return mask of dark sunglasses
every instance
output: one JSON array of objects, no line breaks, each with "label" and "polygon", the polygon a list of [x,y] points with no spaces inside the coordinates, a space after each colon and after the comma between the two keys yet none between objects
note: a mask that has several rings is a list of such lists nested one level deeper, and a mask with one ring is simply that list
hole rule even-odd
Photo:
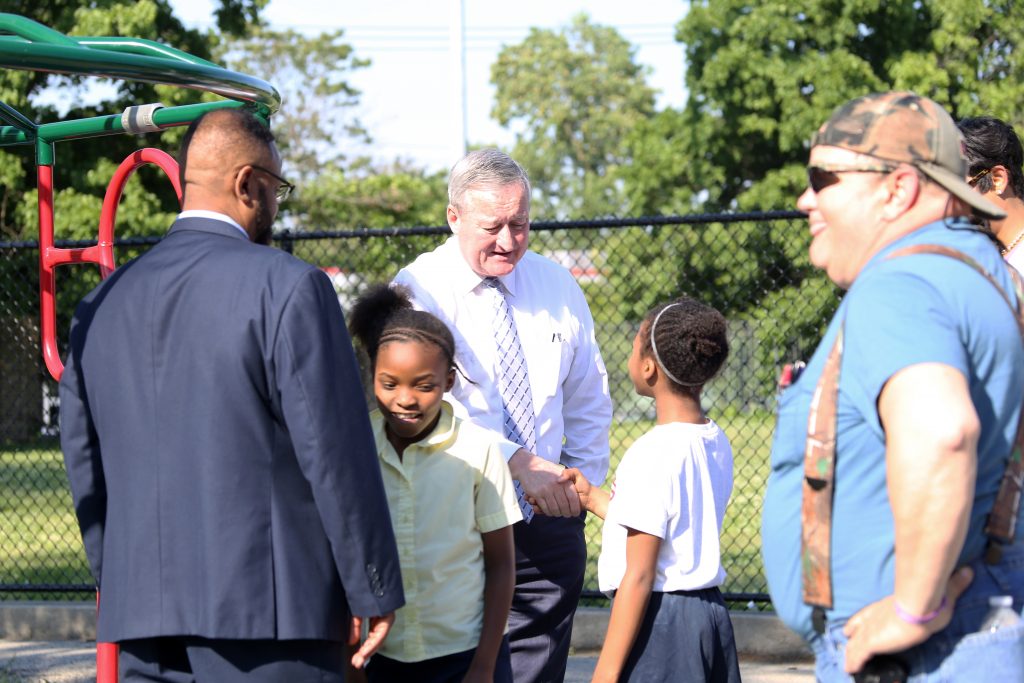
[{"label": "dark sunglasses", "polygon": [[852,172],[875,173],[889,173],[897,168],[893,165],[883,165],[879,164],[854,167],[847,166],[815,165],[807,167],[808,183],[809,187],[816,193],[831,185],[838,183],[840,178],[838,174]]},{"label": "dark sunglasses", "polygon": [[255,164],[248,164],[254,169],[265,173],[281,183],[276,190],[275,195],[278,202],[284,202],[296,188],[293,184],[266,168]]}]

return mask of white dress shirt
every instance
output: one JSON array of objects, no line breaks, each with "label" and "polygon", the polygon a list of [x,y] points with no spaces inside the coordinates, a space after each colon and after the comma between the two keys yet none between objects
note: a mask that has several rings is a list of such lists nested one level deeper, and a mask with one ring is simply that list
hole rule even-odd
[{"label": "white dress shirt", "polygon": [[177,219],[198,218],[203,218],[225,222],[233,226],[237,229],[249,240],[249,235],[243,227],[228,215],[222,213],[206,210],[195,209],[183,211],[178,214]]},{"label": "white dress shirt", "polygon": [[[499,278],[504,287],[527,363],[535,413],[537,457],[578,469],[596,486],[604,481],[609,463],[609,435],[611,408],[606,369],[595,339],[593,320],[582,290],[567,269],[529,250],[510,274]],[[495,289],[488,288],[466,262],[454,236],[433,251],[423,254],[399,272],[394,281],[411,289],[416,307],[435,314],[449,326],[456,340],[456,361],[465,378],[457,372],[453,389],[447,396],[459,416],[503,434],[503,406],[496,377],[499,369],[493,326]],[[505,451],[506,460],[516,451],[511,445]]]}]

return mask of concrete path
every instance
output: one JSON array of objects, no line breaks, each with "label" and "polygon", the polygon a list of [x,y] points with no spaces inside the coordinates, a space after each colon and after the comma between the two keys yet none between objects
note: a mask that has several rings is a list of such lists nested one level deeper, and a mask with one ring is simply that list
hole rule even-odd
[{"label": "concrete path", "polygon": [[[0,602],[0,683],[77,683],[95,680],[95,608],[88,603]],[[747,683],[813,683],[814,678],[809,649],[772,614],[738,611],[730,614],[734,629],[743,680]],[[609,613],[608,608],[580,608],[575,616],[572,640],[575,655],[571,657],[566,678],[566,683],[587,683],[596,663],[596,655],[604,639]]]},{"label": "concrete path", "polygon": [[[0,640],[0,683],[87,683],[95,681],[95,643],[76,641],[14,641]],[[774,663],[741,660],[741,674],[745,683],[814,683],[813,666],[806,661],[800,662]],[[596,662],[596,655],[582,654],[571,656],[565,682],[570,683],[588,683]]]}]

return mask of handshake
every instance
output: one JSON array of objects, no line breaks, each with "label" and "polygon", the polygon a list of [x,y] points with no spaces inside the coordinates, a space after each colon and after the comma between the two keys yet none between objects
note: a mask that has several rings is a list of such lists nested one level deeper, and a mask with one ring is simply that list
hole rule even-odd
[{"label": "handshake", "polygon": [[550,506],[541,505],[539,500],[533,496],[528,487],[526,499],[533,507],[535,514],[548,514],[554,516],[577,516],[580,509],[584,509],[604,520],[610,495],[602,489],[591,484],[578,468],[564,468],[554,481],[557,486],[563,490],[571,503],[577,503],[575,513],[570,504],[569,515],[559,514],[561,510],[553,511]]}]

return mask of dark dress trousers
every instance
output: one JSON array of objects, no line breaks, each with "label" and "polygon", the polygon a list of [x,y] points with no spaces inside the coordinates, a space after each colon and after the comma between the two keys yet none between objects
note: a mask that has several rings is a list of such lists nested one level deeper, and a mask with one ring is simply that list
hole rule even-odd
[{"label": "dark dress trousers", "polygon": [[62,448],[88,558],[101,593],[97,636],[106,642],[182,634],[214,639],[344,640],[350,615],[382,615],[404,604],[398,558],[357,366],[335,292],[323,272],[283,252],[249,242],[234,225],[206,218],[180,218],[156,247],[118,270],[85,298],[74,314],[66,369],[60,385]]}]

